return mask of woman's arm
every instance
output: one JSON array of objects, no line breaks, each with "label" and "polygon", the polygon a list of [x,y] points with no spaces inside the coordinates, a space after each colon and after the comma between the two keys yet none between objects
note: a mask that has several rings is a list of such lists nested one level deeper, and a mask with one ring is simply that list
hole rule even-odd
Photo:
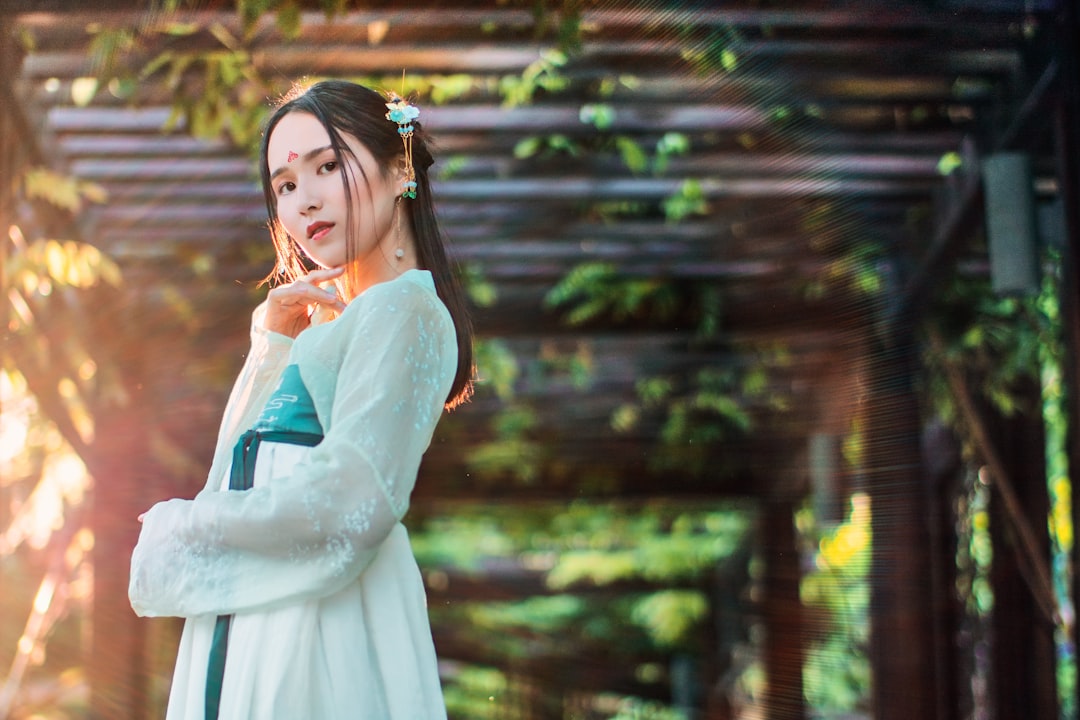
[{"label": "woman's arm", "polygon": [[373,288],[355,301],[338,321],[346,347],[339,370],[324,439],[288,477],[245,492],[203,493],[193,501],[174,500],[154,506],[145,517],[139,544],[133,556],[130,597],[138,614],[191,616],[261,610],[333,593],[357,577],[406,510],[420,460],[438,420],[454,374],[457,353],[452,322],[439,301],[428,292],[410,284],[403,293],[401,287]]}]

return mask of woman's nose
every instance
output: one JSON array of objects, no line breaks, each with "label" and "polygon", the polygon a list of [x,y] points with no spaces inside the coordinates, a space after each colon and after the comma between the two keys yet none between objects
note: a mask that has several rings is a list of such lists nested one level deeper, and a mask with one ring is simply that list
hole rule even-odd
[{"label": "woman's nose", "polygon": [[322,207],[322,203],[321,196],[317,193],[309,189],[304,191],[301,197],[301,211],[307,213],[318,210]]}]

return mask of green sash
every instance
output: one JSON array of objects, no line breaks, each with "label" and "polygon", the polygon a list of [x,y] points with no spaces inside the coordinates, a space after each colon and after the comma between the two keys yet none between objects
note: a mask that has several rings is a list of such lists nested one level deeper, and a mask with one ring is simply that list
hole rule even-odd
[{"label": "green sash", "polygon": [[[315,447],[324,437],[315,412],[314,405],[300,375],[298,366],[290,365],[285,368],[281,381],[252,429],[242,435],[234,448],[228,490],[249,490],[253,486],[256,460],[260,444],[265,441]],[[218,720],[223,682],[231,615],[221,615],[216,620],[208,663],[205,699],[205,720]]]}]

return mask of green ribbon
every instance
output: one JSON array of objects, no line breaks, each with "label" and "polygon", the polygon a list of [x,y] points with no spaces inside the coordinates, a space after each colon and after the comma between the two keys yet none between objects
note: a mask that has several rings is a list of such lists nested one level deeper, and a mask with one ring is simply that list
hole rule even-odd
[{"label": "green ribbon", "polygon": [[[230,490],[250,490],[254,485],[255,462],[260,444],[264,442],[276,442],[311,447],[317,445],[323,438],[322,434],[288,431],[260,430],[249,430],[241,436],[234,449],[229,485]],[[205,699],[205,720],[218,720],[223,683],[228,640],[232,615],[217,616],[208,663]]]}]

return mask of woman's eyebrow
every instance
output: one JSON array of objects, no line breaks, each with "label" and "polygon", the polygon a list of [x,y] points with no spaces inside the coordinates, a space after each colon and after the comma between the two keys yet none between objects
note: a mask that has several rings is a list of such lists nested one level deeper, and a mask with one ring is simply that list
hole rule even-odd
[{"label": "woman's eyebrow", "polygon": [[[333,149],[333,145],[327,145],[310,150],[300,157],[303,161],[308,161],[327,150]],[[270,178],[272,180],[287,170],[287,166],[281,166],[272,172]]]}]

